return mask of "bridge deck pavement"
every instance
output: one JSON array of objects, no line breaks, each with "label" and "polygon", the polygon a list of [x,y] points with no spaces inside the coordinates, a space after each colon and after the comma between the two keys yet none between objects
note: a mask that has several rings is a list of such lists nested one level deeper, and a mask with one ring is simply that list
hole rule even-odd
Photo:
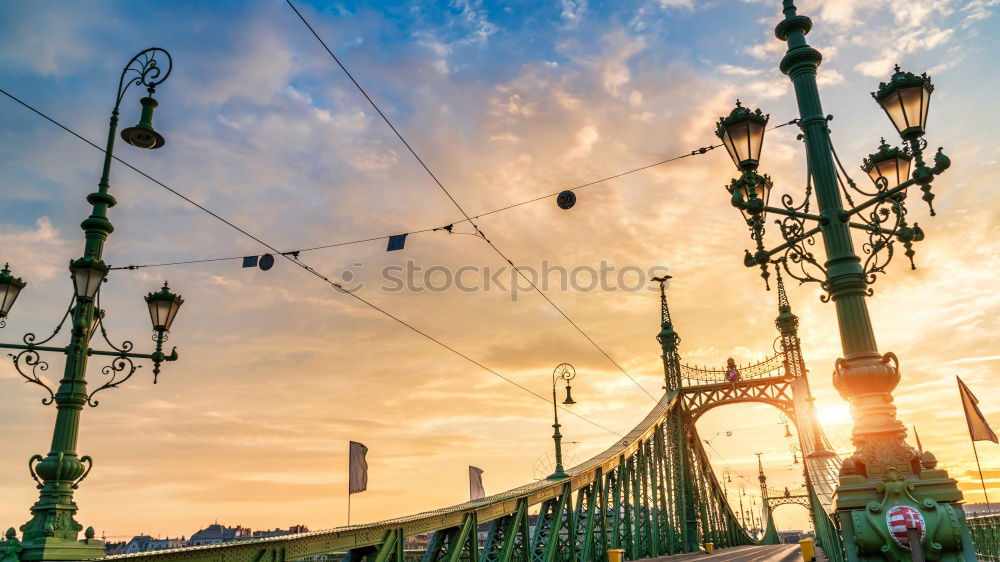
[{"label": "bridge deck pavement", "polygon": [[716,562],[727,561],[750,562],[788,562],[803,561],[799,545],[785,544],[781,545],[761,546],[748,546],[728,548],[714,551],[711,556],[704,553],[692,553],[646,559],[642,562],[665,562],[688,561],[692,562],[709,561]]}]

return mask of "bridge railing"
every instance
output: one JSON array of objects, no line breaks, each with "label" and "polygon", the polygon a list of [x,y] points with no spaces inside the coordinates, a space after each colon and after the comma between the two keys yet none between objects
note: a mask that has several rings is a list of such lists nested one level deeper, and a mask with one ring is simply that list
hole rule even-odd
[{"label": "bridge railing", "polygon": [[[607,548],[625,548],[628,560],[695,551],[702,542],[711,541],[718,547],[753,544],[726,500],[694,428],[687,425],[679,394],[673,391],[662,398],[644,420],[605,451],[568,471],[568,479],[536,482],[484,498],[428,512],[365,524],[307,533],[240,542],[107,557],[135,562],[280,562],[344,552],[343,561],[405,562],[404,538],[432,534],[423,562],[470,560],[474,562],[554,562],[564,560],[607,561]],[[489,530],[484,540],[478,535],[479,526],[488,522]],[[539,512],[533,526],[529,521],[529,509]]]},{"label": "bridge railing", "polygon": [[993,562],[1000,562],[1000,514],[970,515],[967,519],[978,559]]},{"label": "bridge railing", "polygon": [[809,492],[807,488],[797,488],[793,490],[778,490],[768,487],[767,492],[769,498],[776,499],[786,497],[808,497]]},{"label": "bridge railing", "polygon": [[[680,367],[682,384],[689,387],[710,384],[718,384],[731,382],[727,377],[729,368],[718,368],[700,367],[682,364]],[[743,365],[737,365],[736,369],[739,373],[740,380],[758,379],[783,376],[785,368],[783,355],[779,353],[755,363]]]}]

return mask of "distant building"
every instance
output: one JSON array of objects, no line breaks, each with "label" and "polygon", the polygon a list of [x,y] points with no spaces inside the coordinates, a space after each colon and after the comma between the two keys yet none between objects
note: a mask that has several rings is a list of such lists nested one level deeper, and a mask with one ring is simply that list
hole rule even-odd
[{"label": "distant building", "polygon": [[187,542],[187,546],[196,546],[218,544],[228,542],[250,540],[304,533],[310,530],[304,525],[293,525],[286,529],[277,528],[272,530],[263,530],[253,531],[249,528],[240,526],[228,527],[215,523],[194,533]]},{"label": "distant building", "polygon": [[801,539],[805,537],[805,533],[801,530],[790,530],[786,531],[778,531],[778,534],[780,542],[786,544],[797,544]]},{"label": "distant building", "polygon": [[982,503],[965,503],[962,507],[966,515],[985,515],[991,513],[1000,513],[1000,505],[994,504],[989,505]]},{"label": "distant building", "polygon": [[153,540],[152,536],[144,535],[134,536],[134,537],[128,541],[123,550],[123,553],[128,554],[143,552],[147,551],[149,542]]},{"label": "distant building", "polygon": [[119,542],[105,542],[105,548],[107,556],[122,554],[124,553],[124,550],[127,543],[126,541],[121,541]]},{"label": "distant building", "polygon": [[174,538],[154,539],[148,542],[148,551],[166,550],[167,549],[180,548],[188,546],[188,542],[183,536],[179,538]]},{"label": "distant building", "polygon": [[188,541],[184,537],[176,538],[154,538],[148,535],[135,536],[126,543],[117,554],[128,554],[145,552],[175,548],[180,548],[188,545]]},{"label": "distant building", "polygon": [[248,536],[242,537],[236,540],[256,539],[274,537],[308,532],[309,530],[305,525],[293,525],[286,529],[277,528],[273,530],[264,530],[254,531]]},{"label": "distant building", "polygon": [[188,542],[190,546],[197,546],[217,544],[253,538],[251,529],[240,526],[232,527],[226,527],[217,523],[214,523],[192,534],[191,538]]},{"label": "distant building", "polygon": [[426,550],[429,545],[429,543],[432,533],[422,533],[424,534],[419,534],[412,537],[405,537],[403,545],[404,550]]}]

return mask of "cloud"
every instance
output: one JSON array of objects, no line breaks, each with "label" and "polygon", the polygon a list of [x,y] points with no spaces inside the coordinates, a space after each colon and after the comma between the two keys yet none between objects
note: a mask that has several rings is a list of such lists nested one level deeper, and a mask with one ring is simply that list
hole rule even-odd
[{"label": "cloud", "polygon": [[[0,59],[8,64],[26,69],[43,75],[61,77],[70,75],[79,70],[81,66],[90,66],[95,58],[104,59],[97,48],[102,42],[99,34],[113,32],[115,25],[100,14],[110,7],[104,1],[86,6],[77,4],[64,6],[62,10],[57,11],[33,9],[32,3],[13,3],[5,7],[4,24],[0,24]],[[59,42],[53,41],[52,37],[59,37]],[[58,43],[74,46],[66,48]]]},{"label": "cloud", "polygon": [[622,88],[628,84],[631,78],[631,72],[628,65],[629,60],[646,48],[646,40],[642,37],[631,37],[620,31],[607,34],[604,39],[609,47],[604,55],[596,61],[595,65],[599,69],[604,87],[609,92],[616,96],[620,95]]},{"label": "cloud", "polygon": [[594,145],[598,140],[600,136],[596,128],[590,125],[587,125],[579,130],[576,135],[576,143],[566,154],[566,159],[574,159],[583,157],[590,154]]},{"label": "cloud", "polygon": [[48,217],[42,216],[35,220],[34,228],[22,229],[7,229],[1,234],[7,246],[3,259],[16,265],[13,274],[36,283],[62,275],[68,276],[67,261],[61,257],[80,251],[55,228]]},{"label": "cloud", "polygon": [[1000,4],[1000,0],[973,0],[962,7],[960,11],[964,14],[963,27],[967,28],[978,22],[986,19],[992,16],[992,8]]},{"label": "cloud", "polygon": [[817,82],[818,86],[823,87],[838,85],[846,82],[845,78],[841,73],[834,69],[824,68],[823,71],[818,73],[817,78]]},{"label": "cloud", "polygon": [[728,64],[722,64],[717,67],[718,71],[724,74],[746,77],[751,76],[758,76],[763,72],[759,69],[752,69],[740,67]]},{"label": "cloud", "polygon": [[586,13],[588,5],[587,0],[560,0],[561,11],[560,15],[565,21],[566,26],[570,28],[576,27],[580,22]]},{"label": "cloud", "polygon": [[680,8],[693,9],[694,5],[692,0],[656,0],[659,6],[663,8]]}]

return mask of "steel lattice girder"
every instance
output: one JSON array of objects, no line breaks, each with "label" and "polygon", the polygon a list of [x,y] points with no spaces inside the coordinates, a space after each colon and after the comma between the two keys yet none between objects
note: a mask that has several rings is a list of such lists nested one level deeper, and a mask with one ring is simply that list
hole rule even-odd
[{"label": "steel lattice girder", "polygon": [[727,404],[756,402],[773,405],[790,417],[794,417],[794,406],[792,390],[792,381],[790,377],[779,376],[765,378],[741,380],[734,382],[726,382],[684,387],[681,391],[685,407],[691,414],[694,421],[711,409]]},{"label": "steel lattice girder", "polygon": [[[422,558],[425,562],[472,560],[483,562],[534,562],[605,561],[608,548],[625,548],[630,558],[694,551],[705,541],[714,541],[718,547],[752,543],[729,507],[677,391],[664,396],[646,419],[625,437],[603,453],[569,471],[570,478],[556,482],[538,482],[500,494],[445,509],[365,525],[241,542],[109,557],[142,561],[268,562],[341,552],[345,561],[403,562],[405,538],[429,532],[434,534]],[[481,550],[477,536],[478,523],[492,523]],[[529,507],[538,505],[541,511],[534,529],[529,529]]]}]

